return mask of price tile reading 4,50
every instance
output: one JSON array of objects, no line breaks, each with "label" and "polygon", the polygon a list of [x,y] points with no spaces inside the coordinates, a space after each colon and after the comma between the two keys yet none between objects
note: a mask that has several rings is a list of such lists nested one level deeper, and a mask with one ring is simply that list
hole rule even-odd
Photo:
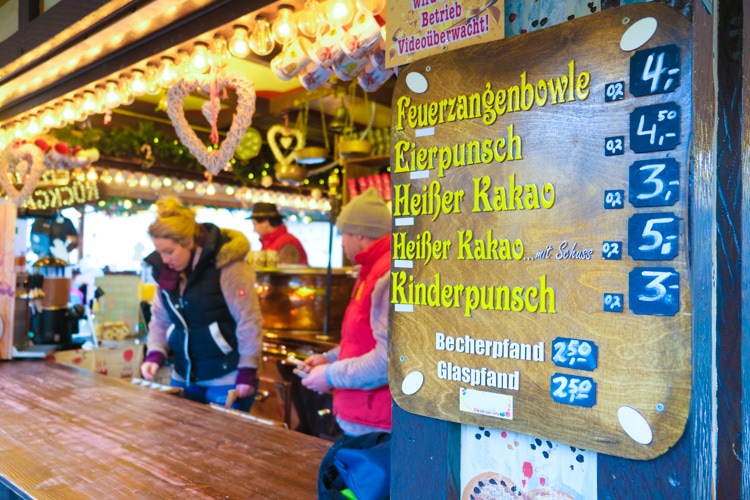
[{"label": "price tile reading 4,50", "polygon": [[671,92],[680,86],[680,49],[675,45],[669,45],[638,51],[630,58],[630,92],[635,96],[643,96]]},{"label": "price tile reading 4,50", "polygon": [[680,303],[680,275],[674,268],[666,267],[649,267],[647,268],[635,268],[629,274],[629,302],[630,308],[635,314],[669,316],[673,316],[679,311]]},{"label": "price tile reading 4,50", "polygon": [[660,151],[672,150],[680,143],[681,129],[680,123],[681,109],[679,105],[674,102],[667,102],[634,109],[630,116],[630,148],[637,153],[646,153]]},{"label": "price tile reading 4,50", "polygon": [[552,359],[554,364],[561,367],[591,371],[597,367],[598,361],[598,347],[594,343],[590,341],[571,338],[558,337],[553,340],[552,345],[553,352]]},{"label": "price tile reading 4,50", "polygon": [[662,158],[664,159],[644,160],[634,162],[629,169],[629,201],[634,207],[672,206],[679,200],[680,174],[679,165],[675,158]]},{"label": "price tile reading 4,50", "polygon": [[573,376],[566,374],[556,373],[551,376],[550,394],[553,400],[558,403],[589,408],[596,404],[596,383],[592,378],[586,377]]},{"label": "price tile reading 4,50", "polygon": [[635,260],[673,260],[679,253],[679,222],[674,213],[670,212],[663,213],[653,213],[635,214],[631,216],[628,222],[628,254]]}]

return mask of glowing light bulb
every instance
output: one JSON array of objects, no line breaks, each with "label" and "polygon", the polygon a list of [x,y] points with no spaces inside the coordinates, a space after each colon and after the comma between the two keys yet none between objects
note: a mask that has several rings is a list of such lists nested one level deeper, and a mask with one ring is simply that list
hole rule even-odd
[{"label": "glowing light bulb", "polygon": [[210,66],[210,56],[207,45],[202,42],[196,42],[194,46],[194,51],[191,57],[190,62],[191,70],[199,74],[207,71]]},{"label": "glowing light bulb", "polygon": [[278,12],[277,17],[273,24],[272,30],[273,36],[277,43],[284,45],[288,43],[297,36],[297,27],[293,20],[293,8],[288,5],[280,5]]},{"label": "glowing light bulb", "polygon": [[325,22],[325,18],[320,8],[320,4],[315,0],[306,0],[302,11],[297,14],[297,25],[300,32],[307,37],[316,37],[320,28]]},{"label": "glowing light bulb", "polygon": [[143,71],[139,70],[133,70],[131,75],[130,88],[130,92],[135,96],[140,96],[146,93],[148,86]]},{"label": "glowing light bulb", "polygon": [[38,118],[35,116],[31,116],[27,123],[26,130],[28,135],[33,136],[38,135],[41,131],[41,129]]},{"label": "glowing light bulb", "polygon": [[364,13],[370,14],[374,16],[380,13],[384,9],[386,4],[386,0],[356,0],[356,5],[358,10]]},{"label": "glowing light bulb", "polygon": [[161,87],[157,77],[158,73],[158,67],[154,64],[148,64],[145,73],[144,78],[147,86],[146,90],[146,94],[151,95],[156,95],[161,91]]},{"label": "glowing light bulb", "polygon": [[89,115],[96,113],[97,105],[95,95],[93,91],[88,90],[83,92],[82,108],[85,114]]},{"label": "glowing light bulb", "polygon": [[178,77],[177,73],[175,70],[173,59],[168,57],[162,57],[160,66],[157,75],[157,80],[161,87],[166,88],[170,87],[177,81]]},{"label": "glowing light bulb", "polygon": [[326,4],[326,14],[330,23],[336,26],[343,26],[351,22],[354,16],[355,11],[354,6],[351,0],[329,0]]},{"label": "glowing light bulb", "polygon": [[51,108],[47,108],[42,114],[41,119],[42,128],[43,127],[47,129],[54,128],[57,126],[57,122],[56,122],[53,110]]},{"label": "glowing light bulb", "polygon": [[114,177],[114,182],[117,184],[123,184],[125,180],[124,176],[122,172],[123,171],[117,171]]},{"label": "glowing light bulb", "polygon": [[209,183],[206,188],[206,194],[210,196],[211,196],[215,195],[216,191],[215,187],[213,183]]},{"label": "glowing light bulb", "polygon": [[135,99],[135,95],[131,90],[131,82],[129,78],[125,78],[119,83],[118,87],[120,98],[120,105],[129,105],[133,103]]},{"label": "glowing light bulb", "polygon": [[213,47],[211,55],[213,65],[218,68],[223,68],[228,64],[230,56],[228,49],[228,42],[223,36],[217,35],[214,38]]},{"label": "glowing light bulb", "polygon": [[275,44],[268,21],[263,16],[258,16],[256,19],[256,25],[249,38],[249,45],[251,50],[256,54],[262,56],[268,55],[273,51]]},{"label": "glowing light bulb", "polygon": [[105,90],[104,99],[107,107],[111,108],[115,108],[119,105],[121,100],[120,97],[117,82],[113,81],[108,81],[105,86]]},{"label": "glowing light bulb", "polygon": [[234,32],[229,42],[229,51],[235,58],[243,59],[248,55],[250,51],[248,35],[248,31],[245,26],[237,25],[234,28]]},{"label": "glowing light bulb", "polygon": [[87,172],[86,177],[87,180],[94,182],[98,179],[98,175],[96,170],[94,167],[90,167]]},{"label": "glowing light bulb", "polygon": [[63,104],[61,113],[62,119],[66,122],[71,122],[75,120],[75,111],[73,107],[73,104],[71,100],[65,100]]}]

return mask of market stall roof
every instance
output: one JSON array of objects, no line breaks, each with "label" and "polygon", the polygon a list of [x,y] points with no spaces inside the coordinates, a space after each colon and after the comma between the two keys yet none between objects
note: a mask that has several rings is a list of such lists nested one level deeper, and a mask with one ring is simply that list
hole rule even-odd
[{"label": "market stall roof", "polygon": [[[139,1],[116,0],[95,5],[85,0],[65,0],[36,16],[28,15],[28,23],[22,23],[16,32],[0,43],[0,126],[7,126],[22,116],[39,111],[95,82],[116,78],[145,62],[158,62],[164,54],[187,49],[199,41],[209,41],[217,34],[229,39],[234,24],[252,25],[257,14],[275,15],[281,2],[270,3],[233,0],[194,0],[176,3],[169,0]],[[282,81],[271,72],[268,62],[278,53],[278,49],[264,57],[251,55],[243,59],[231,58],[231,68],[248,76],[254,82],[257,98],[252,124],[264,138],[267,129],[273,125],[294,123],[303,103],[309,103],[308,144],[322,145],[325,141],[319,108],[330,119],[348,91],[348,82],[328,84],[311,93],[302,88],[296,79]],[[145,121],[174,137],[174,131],[163,107],[164,91],[157,95],[141,95],[131,103],[112,110],[111,116],[93,115],[72,127],[79,129],[94,127],[137,127],[139,122]],[[387,127],[390,123],[390,101],[393,84],[392,80],[379,91],[367,96],[369,103],[363,103],[363,92],[349,105],[355,122],[366,124],[370,118],[371,103],[375,103],[374,127]],[[199,111],[204,100],[201,95],[185,102],[185,117],[199,135],[209,133],[206,120]],[[219,116],[218,126],[220,133],[228,130],[236,101],[230,97]],[[301,1],[294,0],[283,2],[300,9]],[[21,9],[31,8],[31,2],[21,1]]]}]

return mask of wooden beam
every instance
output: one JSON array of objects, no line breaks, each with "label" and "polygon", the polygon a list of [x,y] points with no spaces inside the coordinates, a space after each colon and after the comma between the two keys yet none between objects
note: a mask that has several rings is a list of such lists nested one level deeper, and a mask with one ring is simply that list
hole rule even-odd
[{"label": "wooden beam", "polygon": [[717,84],[715,79],[716,65],[714,54],[717,49],[714,17],[700,5],[695,5],[693,23],[693,72],[692,76],[693,98],[693,163],[691,167],[693,186],[691,229],[692,282],[699,286],[693,287],[693,366],[691,412],[688,433],[692,442],[693,450],[691,462],[692,498],[716,498],[716,391],[715,385],[716,369],[715,348],[717,340],[715,299],[717,295],[716,271],[716,202],[717,198],[716,119]]}]

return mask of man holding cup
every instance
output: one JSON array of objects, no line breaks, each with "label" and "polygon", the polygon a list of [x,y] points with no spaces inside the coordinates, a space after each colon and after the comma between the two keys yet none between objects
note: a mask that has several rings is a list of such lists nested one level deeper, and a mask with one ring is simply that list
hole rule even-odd
[{"label": "man holding cup", "polygon": [[278,264],[282,265],[291,264],[297,264],[308,265],[307,255],[300,241],[288,231],[286,226],[283,222],[284,217],[273,203],[259,202],[254,204],[251,216],[247,218],[252,220],[254,230],[260,237],[262,250],[276,252],[278,256]]}]

